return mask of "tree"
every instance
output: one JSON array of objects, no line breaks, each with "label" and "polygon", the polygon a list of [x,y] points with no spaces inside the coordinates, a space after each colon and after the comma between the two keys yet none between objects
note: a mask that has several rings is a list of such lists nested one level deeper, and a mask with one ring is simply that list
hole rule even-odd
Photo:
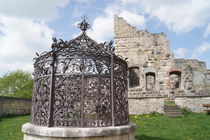
[{"label": "tree", "polygon": [[17,70],[15,71],[6,73],[6,74],[1,77],[0,78],[0,96],[5,96],[21,98],[31,98],[32,96],[33,83],[33,79],[30,73],[26,72],[24,72],[21,70]]}]

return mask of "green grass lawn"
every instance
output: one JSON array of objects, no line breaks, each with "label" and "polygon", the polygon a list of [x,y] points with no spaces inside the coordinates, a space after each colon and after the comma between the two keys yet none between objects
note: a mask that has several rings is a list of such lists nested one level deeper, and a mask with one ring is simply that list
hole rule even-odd
[{"label": "green grass lawn", "polygon": [[23,116],[12,116],[0,117],[0,140],[23,140],[23,135],[21,131],[22,124],[23,124],[29,121],[29,115],[25,115]]},{"label": "green grass lawn", "polygon": [[[162,115],[155,114],[141,115],[132,115],[131,117],[131,121],[135,123],[137,127],[136,134],[136,136],[137,140],[210,140],[210,115],[202,114],[188,113],[182,118],[168,118]],[[0,120],[0,140],[21,140],[23,139],[23,135],[21,131],[21,125],[29,121],[29,115],[24,115],[26,116],[13,116],[1,117]]]},{"label": "green grass lawn", "polygon": [[186,116],[182,118],[169,118],[165,116],[156,114],[145,115],[131,116],[131,121],[135,123],[137,127],[136,134],[136,136],[137,140],[210,140],[210,115],[205,114],[201,114],[189,113],[184,115]]}]

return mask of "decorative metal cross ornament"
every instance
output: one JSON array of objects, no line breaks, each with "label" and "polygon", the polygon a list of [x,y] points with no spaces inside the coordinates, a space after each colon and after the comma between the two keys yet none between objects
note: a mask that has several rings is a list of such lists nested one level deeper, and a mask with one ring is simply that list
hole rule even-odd
[{"label": "decorative metal cross ornament", "polygon": [[78,29],[79,27],[84,33],[88,28],[89,30],[90,26],[86,21],[87,18],[84,14],[83,18],[82,23],[81,21],[78,25]]}]

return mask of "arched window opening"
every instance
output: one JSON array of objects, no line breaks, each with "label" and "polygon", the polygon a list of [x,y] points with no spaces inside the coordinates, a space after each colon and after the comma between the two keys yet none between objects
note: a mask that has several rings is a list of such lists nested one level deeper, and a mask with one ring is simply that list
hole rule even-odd
[{"label": "arched window opening", "polygon": [[169,73],[170,81],[170,85],[171,89],[176,89],[180,88],[181,82],[181,72],[179,71],[172,71]]},{"label": "arched window opening", "polygon": [[149,90],[154,90],[155,88],[155,77],[156,79],[155,74],[154,72],[149,72],[147,73],[146,74],[146,89]]},{"label": "arched window opening", "polygon": [[134,87],[139,86],[139,68],[137,67],[131,67],[133,68],[129,68],[129,87],[132,87],[130,88]]}]

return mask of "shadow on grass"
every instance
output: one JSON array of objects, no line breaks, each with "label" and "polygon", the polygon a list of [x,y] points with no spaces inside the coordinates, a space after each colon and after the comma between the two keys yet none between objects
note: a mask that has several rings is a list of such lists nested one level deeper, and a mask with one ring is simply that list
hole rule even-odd
[{"label": "shadow on grass", "polygon": [[[162,138],[159,138],[159,137],[151,137],[152,136],[140,135],[140,136],[136,136],[135,138],[136,138],[136,140],[167,140]],[[167,139],[168,140],[168,139]]]}]

